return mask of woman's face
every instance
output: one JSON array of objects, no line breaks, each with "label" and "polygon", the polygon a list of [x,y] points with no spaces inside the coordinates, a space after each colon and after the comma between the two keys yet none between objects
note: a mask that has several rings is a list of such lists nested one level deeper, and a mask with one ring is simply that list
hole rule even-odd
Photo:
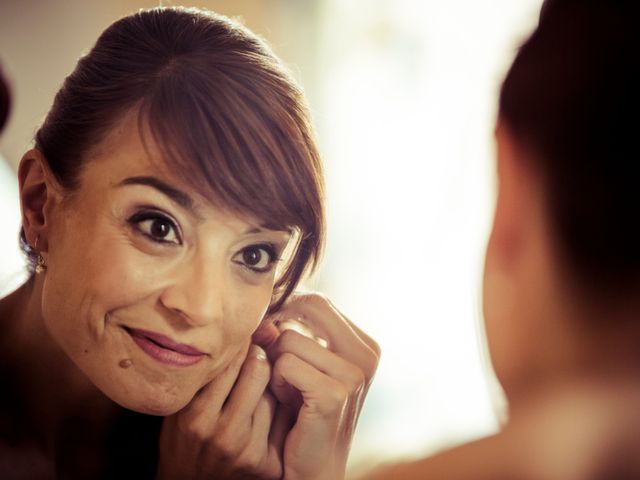
[{"label": "woman's face", "polygon": [[130,112],[91,153],[81,174],[79,188],[53,205],[49,213],[47,270],[43,288],[43,317],[52,336],[84,374],[108,396],[121,405],[144,413],[168,415],[184,407],[199,389],[223,371],[233,358],[247,346],[271,300],[277,259],[289,239],[289,233],[264,229],[257,220],[240,217],[216,207],[163,165],[159,150],[147,134],[145,150],[137,125],[137,112]]}]

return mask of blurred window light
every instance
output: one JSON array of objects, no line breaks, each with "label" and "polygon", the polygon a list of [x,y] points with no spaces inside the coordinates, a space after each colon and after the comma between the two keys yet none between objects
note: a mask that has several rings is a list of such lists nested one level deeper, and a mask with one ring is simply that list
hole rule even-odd
[{"label": "blurred window light", "polygon": [[21,225],[19,199],[18,184],[15,172],[11,169],[5,160],[0,155],[0,224],[2,228],[0,232],[0,268],[0,298],[13,291],[26,280],[27,276],[24,257],[19,249],[18,234]]},{"label": "blurred window light", "polygon": [[480,316],[480,284],[484,251],[493,205],[493,133],[499,84],[520,42],[535,25],[541,0],[496,0],[485,2],[474,0],[325,0],[321,9],[320,55],[314,113],[327,166],[329,233],[326,258],[316,284],[381,343],[384,354],[364,411],[352,456],[352,467],[369,462],[429,453],[495,431],[497,425],[492,377],[487,364]]}]

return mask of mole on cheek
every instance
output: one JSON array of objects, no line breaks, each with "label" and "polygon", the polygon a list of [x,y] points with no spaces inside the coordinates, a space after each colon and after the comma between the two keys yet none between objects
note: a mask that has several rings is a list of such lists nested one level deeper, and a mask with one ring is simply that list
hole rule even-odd
[{"label": "mole on cheek", "polygon": [[119,362],[119,366],[122,368],[126,369],[130,367],[132,365],[132,361],[129,359],[124,359]]}]

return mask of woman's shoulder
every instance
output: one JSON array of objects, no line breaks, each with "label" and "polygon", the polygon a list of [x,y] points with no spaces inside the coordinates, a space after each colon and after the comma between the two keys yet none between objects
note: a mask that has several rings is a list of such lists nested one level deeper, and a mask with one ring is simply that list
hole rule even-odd
[{"label": "woman's shoulder", "polygon": [[542,395],[535,401],[530,403],[518,416],[513,418],[505,431],[520,447],[520,458],[523,471],[529,474],[526,478],[545,480],[559,478],[569,480],[591,478],[640,478],[640,376],[633,378],[612,378],[584,381],[568,384],[548,395]]},{"label": "woman's shoulder", "polygon": [[512,479],[525,480],[567,480],[640,478],[640,374],[638,381],[613,381],[572,383],[539,395],[514,409],[511,419],[502,431],[492,436],[462,445],[424,459],[383,467],[365,480],[443,478],[450,480]]}]

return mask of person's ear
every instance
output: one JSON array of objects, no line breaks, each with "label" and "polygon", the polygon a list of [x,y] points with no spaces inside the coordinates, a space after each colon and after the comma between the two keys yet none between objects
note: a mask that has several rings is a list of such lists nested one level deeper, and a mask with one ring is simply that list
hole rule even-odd
[{"label": "person's ear", "polygon": [[525,153],[520,144],[516,142],[507,125],[499,120],[495,132],[497,151],[497,195],[492,228],[486,250],[483,278],[482,302],[485,331],[492,365],[500,382],[505,389],[512,385],[511,373],[514,369],[515,362],[522,356],[514,350],[521,347],[520,340],[524,323],[523,314],[523,295],[530,291],[531,263],[535,249],[532,240],[536,227],[535,190],[530,165],[526,164],[528,159],[522,157]]},{"label": "person's ear", "polygon": [[18,169],[18,175],[22,217],[22,225],[27,243],[33,247],[38,241],[37,250],[41,252],[48,252],[48,229],[50,225],[51,208],[60,192],[60,186],[51,173],[44,156],[38,149],[31,149],[24,154]]},{"label": "person's ear", "polygon": [[522,156],[522,150],[504,121],[499,120],[496,129],[497,159],[497,173],[498,179],[496,204],[493,225],[491,235],[491,242],[499,255],[505,261],[515,260],[525,241],[530,223],[534,197],[533,198],[531,167]]}]

